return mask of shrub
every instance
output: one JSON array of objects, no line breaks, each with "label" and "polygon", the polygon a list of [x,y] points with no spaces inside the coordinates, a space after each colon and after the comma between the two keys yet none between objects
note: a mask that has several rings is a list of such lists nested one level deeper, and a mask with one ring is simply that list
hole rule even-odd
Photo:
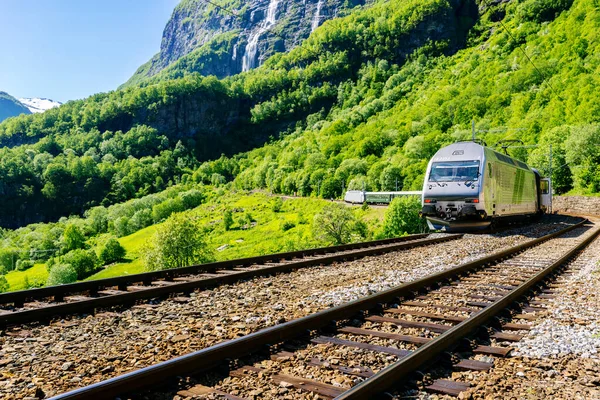
[{"label": "shrub", "polygon": [[278,197],[277,197],[275,198],[274,198],[271,204],[271,208],[273,212],[278,213],[282,210],[283,206],[283,202],[282,198]]},{"label": "shrub", "polygon": [[122,260],[126,256],[126,251],[120,243],[116,238],[110,238],[102,247],[99,254],[99,258],[102,265],[105,265]]},{"label": "shrub", "polygon": [[223,216],[223,224],[225,231],[229,231],[234,223],[233,215],[231,210],[225,210]]},{"label": "shrub", "polygon": [[338,204],[329,204],[324,207],[322,211],[315,215],[313,223],[313,235],[319,240],[330,242],[336,245],[347,243],[358,237],[364,237],[366,229],[366,225],[352,213],[348,207]]},{"label": "shrub", "polygon": [[295,227],[296,225],[294,222],[290,221],[285,221],[281,224],[281,228],[283,232],[287,231]]},{"label": "shrub", "polygon": [[79,228],[79,227],[73,224],[68,224],[64,231],[62,239],[64,252],[68,252],[77,249],[81,249],[85,247],[85,237]]},{"label": "shrub", "polygon": [[77,278],[77,273],[73,267],[69,264],[57,264],[52,267],[47,282],[47,286],[52,286],[64,284],[76,282]]},{"label": "shrub", "polygon": [[212,261],[214,257],[212,253],[204,239],[204,232],[195,218],[183,213],[176,213],[169,218],[160,226],[149,244],[149,249],[145,252],[144,260],[149,270],[158,270],[175,268]]},{"label": "shrub", "polygon": [[396,237],[413,233],[422,232],[425,226],[423,220],[418,216],[421,206],[420,198],[416,196],[395,197],[386,211],[384,220],[383,233],[384,237]]},{"label": "shrub", "polygon": [[195,189],[191,189],[191,190],[178,194],[182,201],[183,205],[185,209],[191,209],[201,205],[204,200],[204,195],[201,190]]},{"label": "shrub", "polygon": [[154,206],[152,210],[152,217],[154,222],[157,223],[162,221],[169,217],[172,213],[183,211],[184,209],[182,200],[179,198],[174,198],[172,199],[168,199],[161,203]]},{"label": "shrub", "polygon": [[9,288],[9,285],[4,275],[0,275],[0,293],[7,292]]},{"label": "shrub", "polygon": [[[61,263],[68,264],[75,270],[77,279],[83,279],[91,275],[96,271],[98,263],[98,259],[94,251],[78,249],[65,254],[61,259]],[[58,267],[54,266],[51,271]]]},{"label": "shrub", "polygon": [[34,266],[34,261],[30,260],[18,260],[16,263],[16,269],[19,271],[24,271]]},{"label": "shrub", "polygon": [[0,266],[2,266],[5,271],[11,271],[16,267],[16,262],[19,258],[20,254],[19,250],[15,248],[2,248],[0,251]]},{"label": "shrub", "polygon": [[130,229],[134,232],[144,228],[153,224],[152,209],[143,209],[136,212],[132,217],[129,222]]}]

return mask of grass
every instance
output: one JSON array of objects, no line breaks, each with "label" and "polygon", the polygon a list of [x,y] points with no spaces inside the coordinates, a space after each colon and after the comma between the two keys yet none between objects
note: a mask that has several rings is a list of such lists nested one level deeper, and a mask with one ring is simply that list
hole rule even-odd
[{"label": "grass", "polygon": [[[212,231],[208,238],[208,243],[218,261],[233,259],[321,246],[312,236],[311,225],[314,216],[330,201],[313,198],[285,198],[280,212],[272,211],[272,202],[275,197],[259,192],[250,194],[236,193],[227,193],[227,195],[216,195],[192,211],[200,219],[201,224],[211,227]],[[141,230],[131,235],[118,239],[127,251],[129,262],[112,265],[87,279],[98,279],[143,272],[145,271],[140,252],[157,229],[160,223]],[[370,206],[365,212],[359,207],[353,207],[356,214],[364,219],[372,230],[379,228],[386,208]],[[222,225],[222,214],[227,209],[232,210],[235,223],[230,231],[225,231]],[[255,221],[251,227],[240,226],[239,219],[249,212]],[[283,221],[292,221],[296,226],[286,231],[282,230]]]},{"label": "grass", "polygon": [[28,280],[30,284],[34,284],[40,282],[44,284],[46,283],[48,276],[48,272],[46,268],[45,264],[35,264],[34,266],[24,271],[14,271],[8,272],[5,276],[9,285],[10,291],[24,290],[28,288],[27,285]]},{"label": "grass", "polygon": [[[326,245],[315,240],[312,236],[312,223],[314,216],[330,201],[316,198],[284,198],[283,205],[279,212],[274,211],[272,205],[276,197],[262,192],[244,193],[227,192],[217,189],[203,204],[191,211],[211,231],[208,235],[207,241],[214,254],[217,261],[248,257],[279,252],[298,250]],[[145,267],[141,258],[145,246],[161,224],[155,224],[118,240],[126,250],[126,261],[110,265],[85,280],[93,280],[146,272]],[[13,271],[6,275],[11,291],[24,289],[26,275],[30,283],[39,282],[46,282],[48,274],[44,264],[38,264],[26,271]],[[386,208],[380,207],[368,207],[365,211],[359,207],[352,207],[353,211],[367,223],[371,231],[377,231],[381,226]],[[222,223],[223,213],[227,209],[232,211],[235,223],[230,230],[226,231]],[[251,226],[244,226],[241,220],[248,212],[254,221]],[[281,226],[288,220],[295,226],[284,231]]]}]

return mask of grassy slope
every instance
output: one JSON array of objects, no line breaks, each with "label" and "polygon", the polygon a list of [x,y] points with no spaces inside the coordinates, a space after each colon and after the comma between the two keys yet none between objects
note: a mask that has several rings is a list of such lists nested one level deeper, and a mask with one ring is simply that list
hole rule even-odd
[{"label": "grassy slope", "polygon": [[[247,195],[242,193],[229,193],[211,198],[208,202],[191,211],[198,216],[202,224],[215,227],[208,240],[209,245],[215,252],[216,260],[225,260],[320,246],[323,245],[312,238],[311,225],[314,216],[330,201],[311,198],[285,198],[281,212],[273,212],[271,204],[275,197],[259,192]],[[141,258],[146,244],[160,225],[156,224],[119,239],[127,251],[126,262],[111,265],[92,276],[88,280],[99,279],[144,272],[145,268]],[[46,281],[48,275],[44,264],[38,264],[26,271],[13,271],[6,275],[11,291],[25,289],[25,276],[29,279],[30,283]],[[367,222],[371,231],[378,230],[383,219],[385,208],[370,208],[365,211],[357,207],[353,210]],[[236,222],[230,231],[225,231],[221,225],[222,214],[226,208],[232,210]],[[256,221],[256,225],[247,229],[240,227],[236,220],[248,211]],[[282,230],[283,221],[292,221],[296,226],[286,231]],[[225,245],[225,249],[218,251],[218,249]]]}]

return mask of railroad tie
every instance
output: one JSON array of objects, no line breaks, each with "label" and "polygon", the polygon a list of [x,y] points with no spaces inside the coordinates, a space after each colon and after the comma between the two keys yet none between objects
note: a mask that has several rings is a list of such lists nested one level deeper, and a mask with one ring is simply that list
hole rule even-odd
[{"label": "railroad tie", "polygon": [[411,353],[411,351],[389,347],[374,345],[366,343],[335,338],[333,337],[320,336],[311,340],[311,342],[315,344],[331,344],[348,347],[353,347],[387,354],[394,355],[399,357],[403,357]]}]

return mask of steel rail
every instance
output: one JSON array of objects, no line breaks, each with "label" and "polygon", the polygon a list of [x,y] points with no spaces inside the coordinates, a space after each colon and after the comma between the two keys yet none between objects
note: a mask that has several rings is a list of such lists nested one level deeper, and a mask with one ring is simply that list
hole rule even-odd
[{"label": "steel rail", "polygon": [[[353,251],[322,256],[317,258],[303,259],[287,262],[283,264],[248,270],[212,277],[205,277],[171,284],[163,286],[152,286],[142,287],[138,290],[95,297],[88,299],[56,304],[50,304],[39,308],[15,311],[0,315],[0,326],[8,326],[47,319],[55,316],[79,313],[101,308],[133,303],[139,300],[160,297],[175,293],[181,293],[190,292],[194,290],[212,287],[258,276],[270,275],[281,272],[308,267],[320,264],[326,264],[399,250],[407,249],[420,246],[440,243],[460,238],[463,235],[449,235],[441,237],[427,239],[418,239],[413,241],[405,240],[395,243],[373,246]],[[46,288],[58,291],[62,286]]]},{"label": "steel rail", "polygon": [[102,288],[128,285],[140,282],[150,282],[161,279],[171,279],[179,276],[213,272],[220,269],[230,269],[236,267],[241,267],[270,262],[344,251],[352,250],[425,238],[429,234],[416,234],[402,237],[334,246],[288,252],[265,255],[215,262],[165,270],[148,272],[74,283],[5,293],[0,293],[0,304],[4,304],[28,301],[26,300],[45,298],[89,291],[94,292]]},{"label": "steel rail", "polygon": [[376,394],[381,393],[395,386],[410,374],[433,360],[443,352],[454,346],[462,339],[471,335],[478,329],[507,308],[561,266],[583,249],[599,235],[600,228],[596,228],[585,240],[574,246],[558,260],[536,274],[492,304],[488,306],[403,358],[385,368],[376,374],[345,392],[335,398],[337,400],[349,400],[370,399]]},{"label": "steel rail", "polygon": [[583,221],[542,237],[534,239],[513,247],[429,276],[394,287],[384,291],[297,319],[271,327],[191,353],[81,388],[52,397],[53,400],[105,399],[153,386],[168,378],[211,368],[227,359],[236,359],[269,345],[280,343],[302,335],[309,331],[328,326],[332,321],[348,319],[361,312],[375,308],[382,304],[394,301],[401,297],[406,297],[417,291],[431,286],[489,264],[495,263],[581,226],[587,221]]}]

